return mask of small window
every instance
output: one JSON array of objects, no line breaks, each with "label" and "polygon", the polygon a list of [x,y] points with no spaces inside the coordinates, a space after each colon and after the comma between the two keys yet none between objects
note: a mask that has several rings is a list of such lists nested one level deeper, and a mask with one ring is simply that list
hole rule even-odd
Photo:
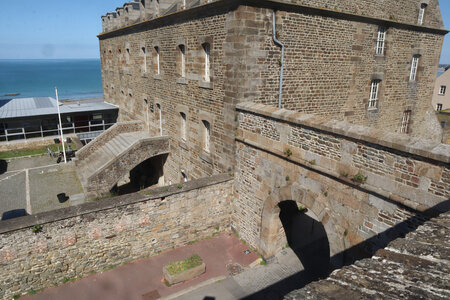
[{"label": "small window", "polygon": [[203,43],[204,57],[204,78],[203,78],[205,82],[210,82],[210,45],[209,43],[205,43],[204,45]]},{"label": "small window", "polygon": [[154,112],[154,105],[153,101],[150,101],[150,110],[153,114]]},{"label": "small window", "polygon": [[188,179],[187,175],[184,170],[182,172],[181,170],[182,179],[185,183],[186,181],[187,183]]},{"label": "small window", "polygon": [[443,121],[441,123],[440,121],[441,128],[444,129],[446,128],[446,123],[447,122]]},{"label": "small window", "polygon": [[417,72],[419,61],[419,57],[421,57],[417,55],[413,57],[411,65],[410,80],[411,81],[415,81],[416,79]]},{"label": "small window", "polygon": [[446,86],[445,85],[441,85],[439,91],[439,95],[445,95],[446,90]]},{"label": "small window", "polygon": [[183,45],[179,45],[179,49],[180,63],[180,76],[184,78],[186,75],[186,63],[185,50],[185,46]]},{"label": "small window", "polygon": [[155,53],[155,70],[156,74],[160,75],[160,50],[158,46],[156,46],[154,47]]},{"label": "small window", "polygon": [[142,60],[142,72],[145,73],[147,72],[147,63],[146,48],[144,47],[141,48]]},{"label": "small window", "polygon": [[403,133],[407,134],[408,132],[410,119],[411,113],[412,112],[408,110],[403,113],[402,122],[400,132]]},{"label": "small window", "polygon": [[161,105],[158,103],[156,104],[158,112],[159,124],[160,135],[162,135],[162,122],[163,124],[162,117],[162,112]]},{"label": "small window", "polygon": [[436,110],[437,108],[437,111],[441,111],[443,106],[442,104],[438,103],[437,106]]},{"label": "small window", "polygon": [[377,43],[376,46],[376,54],[379,55],[384,55],[385,42],[386,34],[386,28],[381,26],[378,29]]},{"label": "small window", "polygon": [[427,6],[427,4],[423,3],[422,3],[419,10],[418,21],[418,25],[422,25],[423,23],[425,12],[425,10]]},{"label": "small window", "polygon": [[210,151],[210,130],[211,130],[209,121],[203,120],[202,119],[203,127],[203,147],[204,151],[209,153]]},{"label": "small window", "polygon": [[378,95],[379,89],[380,80],[373,80],[371,83],[370,95],[368,107],[369,109],[373,109],[377,108]]},{"label": "small window", "polygon": [[186,118],[186,114],[182,112],[180,112],[181,120],[181,137],[183,141],[186,141],[186,124],[187,126],[186,121],[187,121]]}]

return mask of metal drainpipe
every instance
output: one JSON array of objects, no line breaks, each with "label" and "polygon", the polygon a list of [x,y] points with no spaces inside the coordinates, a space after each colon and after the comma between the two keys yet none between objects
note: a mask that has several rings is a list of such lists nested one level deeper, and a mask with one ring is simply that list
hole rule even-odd
[{"label": "metal drainpipe", "polygon": [[283,44],[276,38],[276,13],[274,10],[273,15],[273,39],[275,43],[276,44],[281,47],[281,69],[280,74],[279,93],[278,108],[282,108],[282,91],[283,81],[284,61],[284,52],[285,48]]}]

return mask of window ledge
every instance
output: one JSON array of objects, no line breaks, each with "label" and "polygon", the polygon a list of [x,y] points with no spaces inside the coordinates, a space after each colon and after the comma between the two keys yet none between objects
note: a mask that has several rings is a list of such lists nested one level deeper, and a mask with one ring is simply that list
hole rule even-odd
[{"label": "window ledge", "polygon": [[189,150],[187,145],[186,145],[185,141],[180,141],[179,144],[180,148],[184,149],[185,150]]},{"label": "window ledge", "polygon": [[158,80],[162,80],[162,78],[161,74],[155,74],[154,76],[153,74],[153,79]]},{"label": "window ledge", "polygon": [[378,112],[378,108],[376,107],[372,107],[374,108],[368,108],[368,112],[371,113],[377,113]]},{"label": "window ledge", "polygon": [[212,153],[209,153],[204,150],[203,149],[200,155],[200,158],[204,161],[210,164],[212,163],[211,154]]},{"label": "window ledge", "polygon": [[211,89],[212,91],[213,87],[213,83],[209,81],[210,82],[207,82],[202,80],[200,81],[199,82],[199,87],[202,88],[207,89]]},{"label": "window ledge", "polygon": [[144,78],[148,78],[148,73],[145,72],[141,74],[141,77]]},{"label": "window ledge", "polygon": [[185,77],[181,77],[177,79],[177,84],[187,85],[187,81]]}]

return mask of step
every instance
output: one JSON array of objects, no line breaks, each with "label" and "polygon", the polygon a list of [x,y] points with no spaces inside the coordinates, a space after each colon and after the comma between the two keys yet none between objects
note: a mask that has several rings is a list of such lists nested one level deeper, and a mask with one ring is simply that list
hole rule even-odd
[{"label": "step", "polygon": [[121,144],[124,149],[127,149],[130,145],[128,141],[121,135],[119,136],[118,136],[114,139],[119,143]]},{"label": "step", "polygon": [[121,151],[120,152],[120,147],[118,147],[111,141],[109,141],[109,142],[105,144],[105,148],[109,150],[114,156],[117,156]]},{"label": "step", "polygon": [[122,153],[126,148],[127,147],[123,145],[119,140],[120,139],[113,139],[113,140],[109,142],[117,149],[118,149],[118,154]]}]

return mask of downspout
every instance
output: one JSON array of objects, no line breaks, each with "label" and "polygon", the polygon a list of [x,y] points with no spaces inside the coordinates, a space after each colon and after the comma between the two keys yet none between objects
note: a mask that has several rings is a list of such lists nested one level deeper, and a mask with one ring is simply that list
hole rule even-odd
[{"label": "downspout", "polygon": [[278,108],[282,108],[282,91],[283,81],[284,61],[284,52],[285,48],[283,44],[276,38],[276,13],[274,9],[273,16],[273,37],[274,43],[281,47],[281,67],[280,76],[279,91]]}]

